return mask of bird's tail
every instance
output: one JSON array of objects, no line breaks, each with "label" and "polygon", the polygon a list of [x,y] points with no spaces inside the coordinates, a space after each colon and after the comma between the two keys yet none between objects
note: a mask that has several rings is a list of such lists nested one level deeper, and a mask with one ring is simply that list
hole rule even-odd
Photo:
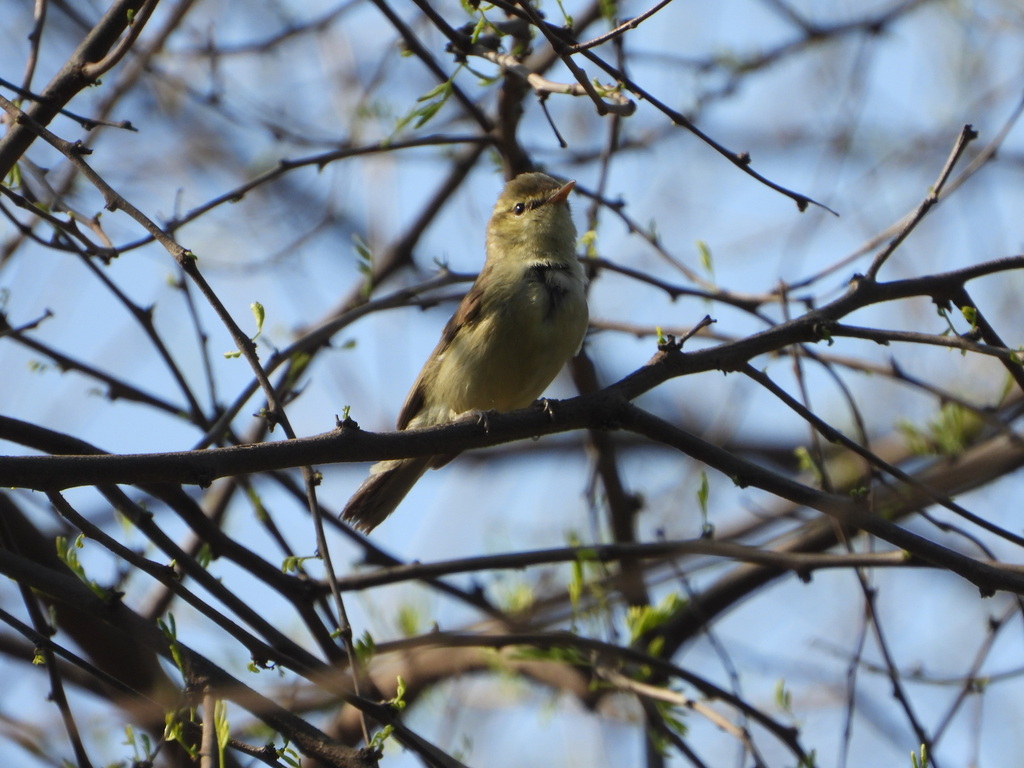
[{"label": "bird's tail", "polygon": [[346,505],[341,515],[342,519],[364,533],[368,533],[385,520],[395,509],[430,465],[432,456],[379,462],[372,467],[369,476],[359,487]]}]

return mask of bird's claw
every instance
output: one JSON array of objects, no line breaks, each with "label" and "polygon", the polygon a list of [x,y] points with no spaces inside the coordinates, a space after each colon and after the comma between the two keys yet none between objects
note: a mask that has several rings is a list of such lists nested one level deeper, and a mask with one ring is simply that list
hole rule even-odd
[{"label": "bird's claw", "polygon": [[475,409],[461,413],[455,420],[455,422],[473,422],[482,427],[485,432],[489,432],[490,426],[490,415],[497,411],[491,410],[484,410]]},{"label": "bird's claw", "polygon": [[547,398],[540,398],[537,402],[543,411],[552,422],[555,418],[554,401],[550,400]]}]

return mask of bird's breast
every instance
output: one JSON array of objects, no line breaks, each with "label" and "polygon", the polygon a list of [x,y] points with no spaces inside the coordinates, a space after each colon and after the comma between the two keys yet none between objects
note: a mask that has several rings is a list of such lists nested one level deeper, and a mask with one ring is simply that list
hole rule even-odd
[{"label": "bird's breast", "polygon": [[540,262],[529,267],[526,273],[526,280],[529,287],[527,291],[534,306],[533,308],[541,317],[541,322],[558,322],[558,316],[565,303],[574,300],[573,292],[583,290],[580,278],[573,273],[569,265]]},{"label": "bird's breast", "polygon": [[459,335],[445,354],[443,366],[458,375],[442,377],[453,385],[449,401],[455,413],[473,409],[506,411],[527,406],[539,397],[561,368],[579,349],[588,324],[584,277],[576,264],[563,266],[556,263],[540,262],[527,268],[517,282],[510,281],[509,290],[499,297],[493,297],[495,304],[482,310],[472,328]]}]

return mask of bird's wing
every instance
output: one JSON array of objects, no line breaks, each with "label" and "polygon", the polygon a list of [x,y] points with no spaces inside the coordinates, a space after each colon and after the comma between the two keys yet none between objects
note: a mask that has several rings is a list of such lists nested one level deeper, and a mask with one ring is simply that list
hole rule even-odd
[{"label": "bird's wing", "polygon": [[475,323],[481,311],[483,294],[481,286],[484,273],[481,273],[461,302],[443,330],[440,340],[412,386],[398,417],[397,426],[399,430],[406,429],[425,404],[425,393],[428,380],[435,374],[441,359],[461,330]]}]

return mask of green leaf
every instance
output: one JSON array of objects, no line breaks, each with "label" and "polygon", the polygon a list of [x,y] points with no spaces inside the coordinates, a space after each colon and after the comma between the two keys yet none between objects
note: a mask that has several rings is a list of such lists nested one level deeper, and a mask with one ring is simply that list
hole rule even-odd
[{"label": "green leaf", "polygon": [[212,561],[213,557],[213,552],[208,542],[203,542],[196,555],[196,560],[203,569],[207,569]]},{"label": "green leaf", "polygon": [[304,566],[305,562],[312,560],[318,560],[319,556],[315,555],[305,556],[297,556],[291,555],[285,557],[282,563],[282,572],[287,573],[300,573]]},{"label": "green leaf", "polygon": [[157,626],[163,633],[169,642],[169,651],[175,664],[183,676],[185,676],[184,664],[176,638],[176,622],[172,613],[168,613],[166,622],[163,618],[157,618]]},{"label": "green leaf", "polygon": [[404,698],[406,691],[406,685],[401,675],[396,676],[396,695],[386,703],[390,704],[398,713],[406,709],[407,703]]},{"label": "green leaf", "polygon": [[911,451],[919,455],[958,456],[964,452],[983,425],[981,418],[971,410],[951,401],[942,405],[937,416],[929,420],[925,427],[921,428],[907,421],[897,422],[897,428],[904,436]]},{"label": "green leaf", "polygon": [[278,758],[293,768],[301,768],[301,758],[298,752],[289,746],[290,743],[287,739],[281,749],[275,750]]},{"label": "green leaf", "polygon": [[375,641],[368,631],[364,631],[363,635],[355,642],[354,648],[357,660],[360,664],[365,665],[372,659],[376,651]]},{"label": "green leaf", "polygon": [[712,254],[709,247],[705,241],[697,239],[696,244],[701,265],[710,274],[714,275],[714,268]]},{"label": "green leaf", "polygon": [[571,577],[567,587],[572,611],[574,616],[578,614],[580,609],[580,601],[585,587],[584,569],[582,561],[576,558],[571,565]]},{"label": "green leaf", "polygon": [[367,244],[358,233],[353,233],[351,237],[353,246],[357,256],[357,268],[364,279],[364,285],[361,292],[364,298],[369,298],[372,293],[374,286],[374,273],[373,269],[374,259],[372,252]]},{"label": "green leaf", "polygon": [[11,188],[17,188],[21,186],[23,182],[23,179],[20,165],[16,162],[11,169],[7,176],[6,185]]},{"label": "green leaf", "polygon": [[677,593],[670,593],[656,606],[632,606],[627,610],[626,622],[630,631],[631,643],[636,643],[645,635],[662,626],[686,606],[687,602],[679,597]]},{"label": "green leaf", "polygon": [[480,36],[487,27],[488,23],[484,14],[480,13],[478,19],[470,36],[470,40],[472,44],[476,44]]},{"label": "green leaf", "polygon": [[796,448],[793,452],[800,470],[813,476],[815,482],[819,484],[822,478],[820,469],[812,457],[810,451],[805,447],[801,446]]},{"label": "green leaf", "polygon": [[512,615],[522,614],[530,609],[535,601],[535,596],[531,586],[523,581],[513,583],[505,583],[500,602],[502,610]]},{"label": "green leaf", "polygon": [[392,734],[394,729],[392,725],[386,725],[374,734],[369,745],[369,749],[372,751],[378,752],[382,750],[385,743],[388,740]]},{"label": "green leaf", "polygon": [[[583,595],[588,586],[587,568],[599,564],[594,549],[580,547],[580,538],[574,533],[570,533],[567,537],[567,542],[569,546],[578,548],[577,554],[571,565],[571,575],[567,588],[574,620],[578,617],[581,607],[580,602]],[[595,582],[589,585],[599,603],[604,603],[604,596]]]},{"label": "green leaf", "polygon": [[[297,351],[290,356],[285,378],[281,381],[280,389],[285,391],[296,389],[299,384],[299,380],[308,368],[314,358],[309,352]],[[343,345],[343,348],[348,348]],[[259,519],[266,519],[262,517]]]},{"label": "green leaf", "polygon": [[83,566],[79,560],[78,551],[84,548],[85,534],[79,534],[71,544],[65,536],[56,536],[55,543],[58,557],[79,580],[83,583],[98,597],[106,599],[110,596],[108,591],[93,580],[88,577]]},{"label": "green leaf", "polygon": [[418,129],[435,116],[451,95],[454,89],[453,84],[454,79],[464,65],[460,65],[448,80],[436,86],[417,99],[417,103],[422,105],[414,108],[408,113],[397,121],[395,133],[401,132],[409,123],[413,123],[413,128]]},{"label": "green leaf", "polygon": [[656,700],[654,702],[655,708],[669,729],[681,737],[685,737],[688,731],[688,727],[678,714],[684,712],[677,706],[666,701]]},{"label": "green leaf", "polygon": [[784,680],[780,679],[777,683],[775,689],[775,697],[776,705],[783,711],[792,715],[792,693],[786,688]]},{"label": "green leaf", "polygon": [[214,710],[214,720],[218,749],[218,766],[225,766],[225,750],[230,740],[230,727],[227,715],[227,706],[225,700],[219,699],[215,701]]},{"label": "green leaf", "polygon": [[714,527],[709,521],[708,513],[709,483],[706,471],[701,471],[701,483],[697,493],[697,498],[701,513],[702,527],[702,536],[706,538],[711,537],[714,532]]},{"label": "green leaf", "polygon": [[180,717],[181,711],[172,710],[165,714],[165,719],[164,740],[178,742],[185,751],[194,759],[198,756],[198,751],[197,746],[186,738],[184,723]]},{"label": "green leaf", "polygon": [[[255,342],[261,335],[265,318],[265,311],[263,306],[259,301],[255,301],[250,304],[250,309],[256,321],[257,329],[255,335],[251,337],[251,341]],[[226,359],[235,359],[241,356],[242,352],[238,350],[222,353]]]},{"label": "green leaf", "polygon": [[257,333],[252,337],[253,341],[261,335],[265,318],[265,310],[262,304],[257,301],[255,301],[250,304],[250,308],[256,321],[257,327]]},{"label": "green leaf", "polygon": [[419,634],[420,620],[420,615],[416,607],[413,605],[404,604],[399,608],[397,621],[399,632],[405,637],[413,637]]},{"label": "green leaf", "polygon": [[579,244],[588,258],[592,259],[597,257],[597,250],[596,246],[597,240],[597,232],[593,229],[589,229],[580,236],[579,240]]},{"label": "green leaf", "polygon": [[440,110],[447,98],[447,96],[439,100],[428,104],[417,112],[414,128],[419,129],[435,115]]}]

